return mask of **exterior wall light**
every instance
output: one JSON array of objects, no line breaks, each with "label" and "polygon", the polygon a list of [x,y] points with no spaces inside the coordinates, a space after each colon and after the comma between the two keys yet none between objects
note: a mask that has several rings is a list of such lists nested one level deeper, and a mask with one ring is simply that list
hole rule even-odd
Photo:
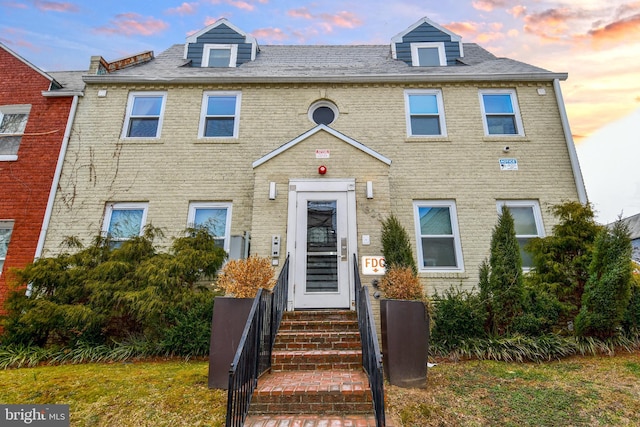
[{"label": "exterior wall light", "polygon": [[270,182],[269,185],[269,199],[271,200],[275,200],[277,195],[277,193],[276,182]]},{"label": "exterior wall light", "polygon": [[366,184],[366,195],[367,199],[373,199],[373,186],[372,181],[367,181]]}]

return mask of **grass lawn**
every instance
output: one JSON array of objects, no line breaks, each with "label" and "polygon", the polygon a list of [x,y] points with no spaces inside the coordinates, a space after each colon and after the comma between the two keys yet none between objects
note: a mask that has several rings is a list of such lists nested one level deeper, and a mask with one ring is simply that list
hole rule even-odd
[{"label": "grass lawn", "polygon": [[[389,386],[385,387],[388,413],[404,426],[640,426],[640,353],[619,353],[616,357],[576,357],[540,364],[525,364],[485,361],[443,362],[429,371],[427,390],[405,389]],[[207,361],[174,361],[48,366],[0,371],[0,403],[31,403],[70,404],[71,426],[224,426],[226,392],[207,389]]]}]

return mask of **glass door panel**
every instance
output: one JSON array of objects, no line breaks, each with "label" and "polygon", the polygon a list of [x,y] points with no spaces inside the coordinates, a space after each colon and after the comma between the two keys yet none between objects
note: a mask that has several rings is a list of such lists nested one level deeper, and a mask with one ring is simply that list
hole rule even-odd
[{"label": "glass door panel", "polygon": [[338,292],[338,259],[337,216],[337,200],[322,201],[314,200],[307,200],[307,244],[306,277],[306,292],[310,293],[323,292]]}]

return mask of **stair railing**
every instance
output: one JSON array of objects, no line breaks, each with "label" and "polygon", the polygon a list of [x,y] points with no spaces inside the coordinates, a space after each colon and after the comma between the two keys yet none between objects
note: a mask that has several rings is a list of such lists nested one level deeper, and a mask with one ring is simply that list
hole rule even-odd
[{"label": "stair railing", "polygon": [[287,257],[273,290],[267,291],[260,289],[255,297],[250,311],[235,355],[229,371],[229,379],[226,422],[226,427],[242,427],[247,415],[252,395],[257,385],[259,376],[271,368],[271,360],[272,350],[282,317],[286,307],[288,291],[288,276],[289,258]]},{"label": "stair railing", "polygon": [[385,417],[384,398],[384,384],[382,364],[382,357],[379,346],[371,304],[367,286],[362,286],[358,266],[357,257],[354,253],[354,270],[355,288],[356,306],[360,336],[362,345],[362,361],[363,367],[368,376],[371,390],[377,427],[385,427],[386,423]]}]

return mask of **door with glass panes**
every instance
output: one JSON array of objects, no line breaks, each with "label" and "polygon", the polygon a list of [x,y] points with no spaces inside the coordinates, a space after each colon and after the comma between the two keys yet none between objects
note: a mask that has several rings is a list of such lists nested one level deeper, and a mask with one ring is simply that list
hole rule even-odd
[{"label": "door with glass panes", "polygon": [[294,286],[294,308],[348,308],[350,304],[349,271],[349,246],[348,193],[344,191],[301,191],[296,193],[295,225]]}]

